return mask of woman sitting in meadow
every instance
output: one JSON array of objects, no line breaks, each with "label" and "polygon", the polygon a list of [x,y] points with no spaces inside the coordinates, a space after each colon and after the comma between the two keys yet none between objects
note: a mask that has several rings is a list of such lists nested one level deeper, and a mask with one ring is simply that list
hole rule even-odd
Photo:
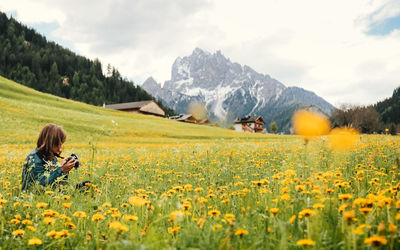
[{"label": "woman sitting in meadow", "polygon": [[73,158],[68,161],[65,158],[59,165],[57,158],[61,154],[62,146],[66,139],[66,134],[61,127],[54,124],[47,124],[41,131],[37,143],[37,147],[27,156],[22,173],[22,191],[28,190],[33,184],[37,183],[42,186],[53,185],[64,183],[68,179],[68,175],[70,171],[74,166],[77,160]]}]

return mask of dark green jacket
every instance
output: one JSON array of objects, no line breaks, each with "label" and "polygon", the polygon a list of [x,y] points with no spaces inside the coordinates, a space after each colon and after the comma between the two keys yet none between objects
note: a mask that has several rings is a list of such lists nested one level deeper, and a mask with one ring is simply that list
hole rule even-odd
[{"label": "dark green jacket", "polygon": [[37,183],[41,185],[41,186],[45,186],[50,185],[54,183],[58,180],[64,178],[58,178],[66,175],[65,174],[60,166],[59,166],[57,158],[55,156],[52,162],[48,161],[47,163],[38,153],[36,148],[27,157],[23,168],[22,177],[22,191],[28,190],[32,184]]}]

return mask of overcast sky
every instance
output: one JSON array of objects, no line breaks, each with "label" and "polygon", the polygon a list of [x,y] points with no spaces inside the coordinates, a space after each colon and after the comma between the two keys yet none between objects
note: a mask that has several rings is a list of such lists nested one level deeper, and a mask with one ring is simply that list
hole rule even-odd
[{"label": "overcast sky", "polygon": [[334,105],[338,105],[342,103],[371,104],[390,96],[395,88],[400,86],[400,0],[394,0],[213,0],[86,0],[82,1],[70,0],[0,0],[0,9],[30,27],[34,28],[49,39],[55,41],[77,53],[93,59],[99,58],[104,67],[109,63],[120,71],[122,75],[140,85],[148,76],[153,76],[158,83],[170,79],[172,64],[176,58],[190,55],[196,47],[213,53],[218,50],[231,61],[250,66],[259,73],[267,74],[288,86],[298,86],[314,92]]}]

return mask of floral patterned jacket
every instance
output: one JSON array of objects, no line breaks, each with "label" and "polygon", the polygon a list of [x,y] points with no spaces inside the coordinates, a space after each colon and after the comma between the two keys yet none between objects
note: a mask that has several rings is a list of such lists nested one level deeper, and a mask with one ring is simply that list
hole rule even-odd
[{"label": "floral patterned jacket", "polygon": [[43,186],[51,185],[58,180],[63,178],[58,178],[65,176],[65,174],[60,166],[56,157],[54,157],[53,161],[46,161],[40,157],[36,148],[27,157],[23,168],[22,177],[22,186],[21,190],[24,191],[28,190],[31,184],[37,183]]}]

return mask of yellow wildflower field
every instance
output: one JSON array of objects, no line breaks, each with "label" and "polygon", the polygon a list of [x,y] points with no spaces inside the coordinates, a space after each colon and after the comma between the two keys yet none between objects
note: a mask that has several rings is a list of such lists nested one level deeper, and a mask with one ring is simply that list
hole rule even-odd
[{"label": "yellow wildflower field", "polygon": [[[357,141],[332,137],[338,133],[342,136],[345,132],[340,131],[329,135],[315,136],[311,139],[298,136],[240,134],[226,129],[189,125],[161,119],[110,111],[37,93],[0,78],[0,102],[8,104],[0,107],[2,122],[0,128],[0,247],[6,249],[42,248],[119,249],[349,249],[399,249],[400,199],[400,137],[379,135],[356,135]],[[42,126],[50,121],[63,126],[68,135],[63,154],[77,153],[83,166],[70,173],[69,184],[57,189],[35,187],[29,192],[21,192],[21,175],[25,157],[35,146],[35,140]],[[74,184],[86,180],[92,182],[85,191],[76,190]],[[43,110],[48,116],[32,114],[34,107]],[[46,98],[50,105],[41,104],[41,98]],[[341,151],[331,145],[345,145]],[[25,112],[15,112],[17,107]]]}]

